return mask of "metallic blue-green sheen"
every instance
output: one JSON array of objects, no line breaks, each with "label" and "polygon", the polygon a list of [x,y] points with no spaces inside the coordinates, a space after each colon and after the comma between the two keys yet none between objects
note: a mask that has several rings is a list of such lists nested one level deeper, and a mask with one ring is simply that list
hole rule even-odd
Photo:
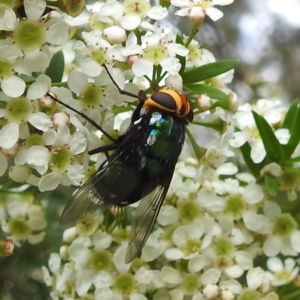
[{"label": "metallic blue-green sheen", "polygon": [[182,149],[183,141],[184,143],[185,133],[184,128],[182,124],[173,118],[169,116],[165,116],[160,119],[153,124],[150,131],[148,140],[152,141],[154,145],[146,145],[146,152],[148,156],[146,166],[146,170],[151,177],[158,176],[163,173],[170,163],[177,161]]}]

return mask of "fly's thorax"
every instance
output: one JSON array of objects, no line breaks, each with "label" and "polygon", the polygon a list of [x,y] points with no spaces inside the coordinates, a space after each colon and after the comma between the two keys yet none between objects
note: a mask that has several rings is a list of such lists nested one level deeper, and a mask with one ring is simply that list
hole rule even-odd
[{"label": "fly's thorax", "polygon": [[174,89],[170,88],[164,87],[150,96],[150,97],[145,100],[145,106],[146,110],[150,112],[157,111],[167,114],[173,117],[178,118],[178,120],[184,124],[190,123],[193,119],[193,112],[186,96],[180,92]]},{"label": "fly's thorax", "polygon": [[146,167],[146,169],[150,177],[161,176],[162,173],[166,172],[167,167],[177,162],[179,156],[181,152],[185,136],[185,129],[183,124],[176,119],[168,115],[162,114],[156,112],[152,113],[152,117],[149,124],[149,132],[146,145],[145,143]]},{"label": "fly's thorax", "polygon": [[147,147],[148,145],[152,154],[160,158],[173,160],[173,158],[177,160],[179,155],[180,155],[185,136],[185,130],[183,125],[179,121],[167,115],[163,116],[153,124],[149,133],[147,141]]}]

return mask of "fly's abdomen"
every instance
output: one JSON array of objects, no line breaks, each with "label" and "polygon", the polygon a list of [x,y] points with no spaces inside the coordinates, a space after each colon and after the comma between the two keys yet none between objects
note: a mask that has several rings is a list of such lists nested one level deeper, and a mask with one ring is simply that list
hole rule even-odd
[{"label": "fly's abdomen", "polygon": [[100,180],[97,181],[97,185],[95,185],[96,195],[104,202],[115,205],[120,206],[124,206],[134,202],[127,198],[132,192],[139,188],[140,185],[143,180],[143,171],[139,172],[137,168],[132,164],[130,164],[125,161],[116,161],[109,167],[104,170],[105,174],[102,175]]}]

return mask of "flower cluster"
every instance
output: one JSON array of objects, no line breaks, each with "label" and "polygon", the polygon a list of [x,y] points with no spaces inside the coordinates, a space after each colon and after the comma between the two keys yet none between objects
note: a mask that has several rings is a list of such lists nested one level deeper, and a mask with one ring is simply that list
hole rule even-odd
[{"label": "flower cluster", "polygon": [[46,2],[42,0],[37,2],[30,0],[24,0],[24,9],[26,18],[18,17],[13,9],[18,5],[17,1],[11,1],[0,5],[1,12],[0,17],[0,28],[3,32],[3,36],[0,43],[0,49],[1,89],[7,96],[15,98],[23,95],[26,85],[26,81],[16,74],[30,75],[34,72],[40,72],[45,70],[49,65],[51,57],[51,51],[49,46],[54,45],[64,45],[68,40],[68,33],[69,27],[59,14],[54,14],[50,17],[43,16],[46,6]]},{"label": "flower cluster", "polygon": [[25,192],[8,191],[6,192],[2,191],[1,194],[0,219],[2,231],[6,234],[12,243],[8,242],[5,247],[7,247],[6,253],[13,245],[20,246],[21,242],[27,240],[29,243],[34,244],[40,243],[45,237],[45,229],[47,225],[45,209],[43,207],[34,204],[34,198],[32,194]]},{"label": "flower cluster", "polygon": [[[155,229],[142,251],[141,256],[128,265],[124,263],[129,228],[123,229],[115,228],[108,233],[103,225],[103,221],[89,214],[64,234],[65,245],[61,247],[60,254],[53,253],[49,261],[49,270],[43,267],[44,277],[47,285],[53,287],[52,298],[71,298],[90,297],[94,299],[121,299],[125,298],[136,299],[147,299],[144,295],[151,294],[154,299],[182,299],[186,296],[196,299],[259,299],[279,299],[272,288],[289,283],[295,279],[299,271],[296,260],[290,257],[283,263],[276,255],[297,257],[300,253],[299,234],[295,219],[289,214],[283,212],[279,205],[270,200],[268,195],[249,173],[237,173],[238,168],[231,163],[222,164],[215,173],[214,180],[205,180],[201,182],[194,179],[198,169],[191,159],[178,164],[168,195],[158,217]],[[267,259],[267,268],[263,269],[256,261],[263,256]],[[231,178],[221,179],[226,170],[232,173]],[[244,275],[247,281],[243,284],[240,280]]]}]

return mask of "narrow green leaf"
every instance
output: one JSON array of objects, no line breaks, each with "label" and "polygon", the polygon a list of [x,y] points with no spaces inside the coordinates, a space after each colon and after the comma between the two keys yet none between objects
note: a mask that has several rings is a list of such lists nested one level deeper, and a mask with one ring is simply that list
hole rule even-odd
[{"label": "narrow green leaf", "polygon": [[212,87],[207,86],[203,84],[186,84],[185,86],[184,84],[184,89],[186,89],[190,92],[201,95],[201,94],[205,94],[211,98],[221,100],[229,100],[229,97],[223,92],[219,90]]},{"label": "narrow green leaf", "polygon": [[249,143],[246,143],[239,148],[243,156],[245,162],[247,166],[253,175],[257,178],[259,177],[261,168],[262,168],[261,164],[255,164],[252,159],[250,155],[251,151],[251,147],[250,147]]},{"label": "narrow green leaf", "polygon": [[265,186],[267,190],[270,195],[276,195],[277,192],[279,187],[279,183],[275,178],[268,176],[266,176],[264,177],[265,181]]},{"label": "narrow green leaf", "polygon": [[[176,58],[178,58],[181,65],[181,67],[179,73],[182,76],[185,69],[186,63],[186,57],[181,56],[177,55],[176,54]],[[183,45],[183,41],[180,35],[178,33],[176,36],[176,43],[179,44]]]},{"label": "narrow green leaf", "polygon": [[36,81],[36,77],[31,76],[23,74],[20,74],[19,77],[28,85],[29,85],[34,82]]},{"label": "narrow green leaf", "polygon": [[222,119],[218,118],[210,122],[204,122],[192,121],[191,124],[193,124],[205,127],[214,129],[214,130],[218,131],[218,133],[222,134],[226,131],[227,127],[227,123],[225,123]]},{"label": "narrow green leaf", "polygon": [[[283,146],[285,158],[286,160],[290,159],[291,156],[295,150],[299,143],[300,139],[300,135],[299,131],[300,125],[300,107],[295,108],[295,104],[294,102],[292,106],[294,110],[290,113],[289,113],[291,109],[290,108],[286,117],[285,116],[284,125],[289,125],[289,127],[285,127],[283,128],[288,128],[290,131],[290,136],[289,140],[287,144]],[[290,120],[285,121],[288,118],[292,119]]]},{"label": "narrow green leaf", "polygon": [[300,156],[297,156],[297,157],[290,159],[289,162],[293,163],[300,162]]},{"label": "narrow green leaf", "polygon": [[238,61],[239,60],[222,60],[224,61],[220,61],[213,63],[207,64],[193,69],[186,72],[182,75],[183,82],[184,84],[200,82],[207,79],[214,77],[215,77],[228,71],[232,69],[237,65]]},{"label": "narrow green leaf", "polygon": [[294,119],[298,109],[298,105],[299,101],[297,100],[293,102],[293,103],[290,107],[286,115],[282,125],[282,126],[280,127],[289,129],[291,131]]},{"label": "narrow green leaf", "polygon": [[283,163],[284,161],[284,154],[282,145],[280,144],[268,122],[261,116],[256,113],[257,112],[252,111],[253,116],[255,120],[255,122],[259,132],[266,151],[267,156],[271,163],[272,162]]},{"label": "narrow green leaf", "polygon": [[181,65],[181,67],[179,71],[179,73],[181,76],[185,73],[183,73],[185,69],[186,63],[186,57],[181,57],[183,56],[176,55],[176,58],[178,58]]},{"label": "narrow green leaf", "polygon": [[183,39],[182,39],[181,35],[177,33],[176,38],[175,42],[176,40],[176,44],[179,44],[184,45]]},{"label": "narrow green leaf", "polygon": [[193,136],[188,129],[187,127],[186,129],[186,133],[190,141],[195,154],[198,160],[199,160],[205,155],[206,151],[206,149],[199,146],[196,142]]},{"label": "narrow green leaf", "polygon": [[51,78],[52,82],[53,83],[57,83],[62,81],[63,74],[64,70],[64,58],[63,53],[62,51],[58,51],[53,55],[49,65],[45,72],[45,74]]}]

